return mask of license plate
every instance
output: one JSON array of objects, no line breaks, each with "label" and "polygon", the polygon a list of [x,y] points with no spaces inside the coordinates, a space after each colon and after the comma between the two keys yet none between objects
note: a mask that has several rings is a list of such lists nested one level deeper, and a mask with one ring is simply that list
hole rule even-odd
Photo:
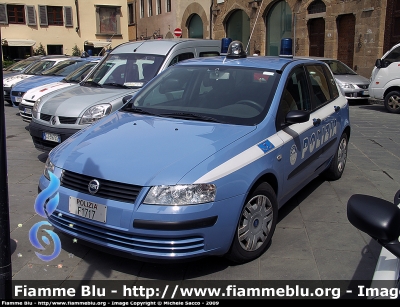
[{"label": "license plate", "polygon": [[99,222],[106,223],[106,218],[107,206],[88,201],[70,196],[69,199],[69,212],[76,215],[92,220],[95,220]]},{"label": "license plate", "polygon": [[21,101],[22,103],[22,97],[15,97],[15,101],[20,103]]},{"label": "license plate", "polygon": [[25,108],[24,111],[24,113],[28,114],[32,114],[32,109],[28,108]]},{"label": "license plate", "polygon": [[365,95],[369,95],[369,91],[363,91],[362,94]]},{"label": "license plate", "polygon": [[42,139],[43,137],[43,140],[51,141],[59,143],[61,143],[61,139],[60,135],[46,132],[43,132]]}]

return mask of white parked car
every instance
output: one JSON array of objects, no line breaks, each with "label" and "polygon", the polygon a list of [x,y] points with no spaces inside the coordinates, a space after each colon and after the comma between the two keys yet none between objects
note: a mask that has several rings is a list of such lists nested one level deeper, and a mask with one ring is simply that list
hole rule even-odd
[{"label": "white parked car", "polygon": [[38,75],[44,71],[50,68],[56,64],[61,61],[67,60],[70,57],[60,55],[58,56],[49,56],[43,57],[43,59],[34,64],[25,70],[21,74],[13,75],[9,77],[4,77],[3,82],[4,100],[8,101],[11,105],[15,105],[11,101],[10,94],[13,86],[26,79]]},{"label": "white parked car", "polygon": [[77,69],[60,81],[42,85],[31,89],[26,92],[22,98],[22,101],[19,106],[20,115],[23,121],[30,122],[32,118],[32,109],[35,102],[40,100],[44,96],[55,91],[68,87],[75,85],[77,86],[85,77],[97,64],[100,60],[93,60],[95,61],[90,61],[86,64],[82,66]]}]

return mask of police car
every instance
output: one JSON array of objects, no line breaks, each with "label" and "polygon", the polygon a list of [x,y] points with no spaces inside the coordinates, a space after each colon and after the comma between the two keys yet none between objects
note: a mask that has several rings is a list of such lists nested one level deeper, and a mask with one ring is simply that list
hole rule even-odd
[{"label": "police car", "polygon": [[274,233],[281,207],[302,188],[317,176],[322,175],[329,180],[338,180],[345,170],[350,132],[349,106],[347,100],[341,93],[327,64],[315,60],[294,58],[285,51],[290,41],[282,43],[283,57],[247,57],[241,42],[232,41],[225,56],[186,60],[168,68],[153,79],[121,108],[70,137],[51,151],[45,164],[45,170],[39,181],[39,191],[44,194],[55,181],[60,183],[57,193],[58,206],[48,210],[48,220],[57,230],[92,246],[147,260],[179,260],[212,255],[223,256],[239,264],[258,258],[266,249]]},{"label": "police car", "polygon": [[50,83],[46,83],[43,85],[34,87],[28,90],[24,93],[22,97],[22,101],[19,105],[19,109],[20,115],[23,121],[30,122],[32,118],[32,110],[34,105],[38,100],[38,104],[44,96],[54,92],[58,90],[72,86],[78,86],[79,82],[83,80],[86,75],[96,66],[100,59],[92,59],[92,60],[83,62],[82,61],[83,65],[77,65],[78,67],[65,77],[59,81],[54,82]]}]

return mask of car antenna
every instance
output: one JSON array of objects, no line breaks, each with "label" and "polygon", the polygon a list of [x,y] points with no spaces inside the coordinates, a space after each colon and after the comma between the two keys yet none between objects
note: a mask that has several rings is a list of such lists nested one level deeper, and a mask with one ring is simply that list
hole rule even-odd
[{"label": "car antenna", "polygon": [[137,47],[132,51],[135,52],[136,52],[139,47],[146,41],[144,39],[143,42]]},{"label": "car antenna", "polygon": [[[255,26],[256,26],[260,11],[262,10],[260,9],[259,9],[257,14],[256,19],[254,23],[252,31],[250,35],[249,40],[248,42],[245,50],[245,51],[247,55],[249,45],[251,40],[252,35],[254,31]],[[264,0],[261,0],[261,3],[260,8],[262,7],[263,1]],[[253,0],[258,3],[259,1],[260,3],[260,0],[256,1],[257,0]]]}]

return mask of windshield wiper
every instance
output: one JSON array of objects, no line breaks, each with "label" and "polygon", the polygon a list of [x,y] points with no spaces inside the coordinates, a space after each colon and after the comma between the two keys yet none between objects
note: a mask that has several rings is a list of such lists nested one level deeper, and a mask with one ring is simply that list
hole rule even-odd
[{"label": "windshield wiper", "polygon": [[123,88],[129,88],[128,86],[121,84],[113,82],[109,83],[104,83],[103,86],[111,86]]},{"label": "windshield wiper", "polygon": [[125,107],[124,110],[130,112],[134,113],[138,113],[147,115],[151,115],[158,116],[158,114],[152,113],[144,110],[140,108],[132,107]]},{"label": "windshield wiper", "polygon": [[189,119],[200,120],[210,122],[222,123],[222,122],[212,117],[190,113],[180,112],[176,112],[178,113],[164,113],[159,115],[161,116],[183,119]]},{"label": "windshield wiper", "polygon": [[93,86],[102,87],[102,85],[94,81],[89,81],[89,80],[87,81],[83,84]]}]

